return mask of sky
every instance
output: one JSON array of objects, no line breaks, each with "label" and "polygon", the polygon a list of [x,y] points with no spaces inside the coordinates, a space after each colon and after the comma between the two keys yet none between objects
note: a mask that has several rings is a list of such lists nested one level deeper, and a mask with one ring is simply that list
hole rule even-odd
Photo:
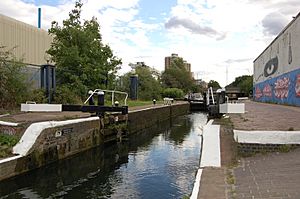
[{"label": "sky", "polygon": [[[175,53],[191,64],[191,69],[196,79],[202,79],[206,81],[215,80],[219,82],[221,86],[231,83],[237,76],[253,74],[253,62],[278,34],[300,11],[300,0],[294,0],[165,0],[82,0],[82,18],[88,20],[96,16],[101,28],[100,32],[103,38],[103,42],[111,47],[115,55],[122,59],[123,64],[119,74],[125,73],[130,70],[129,63],[142,62],[160,71],[164,71],[164,57]],[[42,29],[49,30],[52,21],[58,21],[60,25],[63,19],[67,19],[69,12],[73,9],[75,4],[74,0],[0,0],[0,13],[32,25],[37,26],[38,7],[42,8]]]}]

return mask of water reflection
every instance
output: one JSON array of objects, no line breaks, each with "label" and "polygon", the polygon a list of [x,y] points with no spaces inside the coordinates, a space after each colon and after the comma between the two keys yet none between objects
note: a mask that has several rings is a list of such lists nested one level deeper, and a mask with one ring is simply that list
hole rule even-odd
[{"label": "water reflection", "polygon": [[130,138],[128,142],[107,145],[87,151],[69,159],[58,162],[32,172],[0,183],[0,197],[3,198],[112,198],[180,198],[191,193],[196,170],[199,164],[200,150],[200,146],[201,142],[199,134],[201,127],[206,121],[206,115],[199,113],[177,118],[159,125]]}]

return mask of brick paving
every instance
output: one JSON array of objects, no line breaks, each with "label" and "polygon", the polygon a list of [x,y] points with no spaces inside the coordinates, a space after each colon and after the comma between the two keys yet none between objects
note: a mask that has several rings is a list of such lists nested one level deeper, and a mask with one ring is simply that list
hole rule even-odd
[{"label": "brick paving", "polygon": [[[263,199],[267,198],[272,199],[283,199],[287,198],[300,199],[300,148],[287,153],[276,153],[262,154],[251,157],[241,159],[241,163],[239,167],[235,168],[233,172],[235,177],[236,182],[234,187],[235,191],[235,198],[246,198],[259,198]],[[246,102],[246,113],[243,115],[233,114],[230,116],[235,129],[254,130],[300,130],[300,107],[295,107],[280,105],[268,104],[253,102]]]},{"label": "brick paving", "polygon": [[271,104],[255,102],[249,101],[245,102],[246,114],[231,114],[230,117],[234,124],[234,129],[245,130],[281,130],[285,131],[291,129],[296,130],[300,130],[300,107],[296,107],[284,105]]},{"label": "brick paving", "polygon": [[[264,199],[300,199],[300,148],[287,153],[274,153],[262,154],[246,158],[241,158],[239,165],[230,170],[230,162],[234,156],[232,151],[229,146],[233,145],[228,136],[228,129],[221,128],[221,152],[222,168],[206,168],[203,170],[198,199],[222,198],[231,199],[253,199],[257,198]],[[246,130],[300,130],[300,107],[295,107],[282,105],[268,104],[249,101],[245,102],[246,114],[229,114],[235,129]],[[234,175],[235,183],[232,185],[228,185],[227,179],[230,172]]]},{"label": "brick paving", "polygon": [[256,155],[255,157],[251,157],[242,159],[241,167],[234,169],[234,173],[236,180],[235,188],[236,198],[262,198],[260,199],[267,198],[273,199],[278,198],[287,198],[300,199],[300,149],[297,149],[288,153],[273,153],[265,155]]}]

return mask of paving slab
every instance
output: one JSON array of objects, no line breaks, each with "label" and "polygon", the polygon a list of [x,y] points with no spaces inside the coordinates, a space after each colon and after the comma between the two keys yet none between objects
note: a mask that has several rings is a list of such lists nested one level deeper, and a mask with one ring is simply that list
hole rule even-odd
[{"label": "paving slab", "polygon": [[291,106],[274,104],[263,103],[250,101],[245,101],[245,107],[246,111],[245,114],[230,114],[231,120],[234,124],[234,129],[243,130],[280,130],[284,131],[291,130],[300,130],[300,107]]}]

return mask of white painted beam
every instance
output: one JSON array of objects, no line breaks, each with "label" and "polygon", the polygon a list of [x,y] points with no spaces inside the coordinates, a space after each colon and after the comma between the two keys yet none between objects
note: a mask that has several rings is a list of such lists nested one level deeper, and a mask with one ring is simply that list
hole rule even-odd
[{"label": "white painted beam", "polygon": [[22,102],[21,107],[21,111],[28,112],[61,112],[62,110],[62,105],[60,104],[23,104]]}]

